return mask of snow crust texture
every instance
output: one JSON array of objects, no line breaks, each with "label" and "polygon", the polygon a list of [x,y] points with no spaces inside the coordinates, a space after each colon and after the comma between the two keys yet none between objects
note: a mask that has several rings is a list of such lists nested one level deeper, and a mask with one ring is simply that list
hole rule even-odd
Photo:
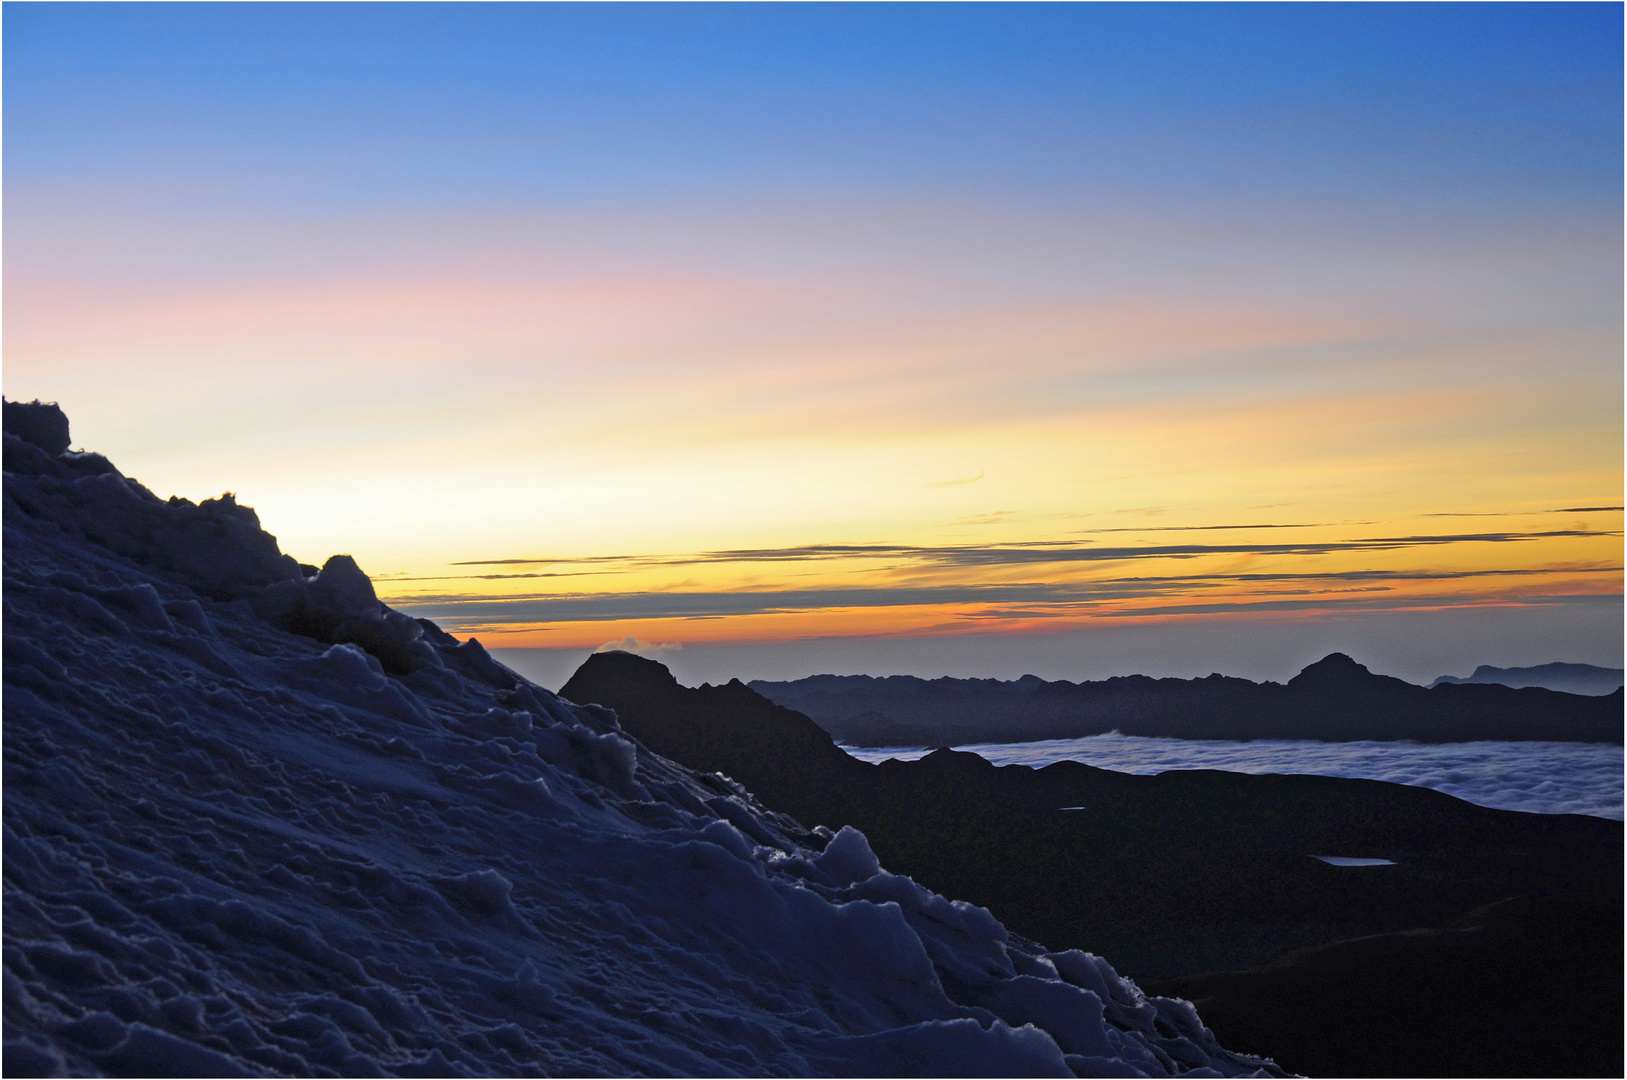
[{"label": "snow crust texture", "polygon": [[1010,935],[985,909],[947,899],[881,868],[860,832],[804,829],[723,776],[692,773],[630,740],[607,710],[570,705],[493,662],[481,649],[384,608],[348,557],[307,575],[234,500],[162,501],[97,457],[64,450],[16,438],[8,402],[4,520],[4,1070],[6,1075],[332,1076],[585,1075],[1282,1075],[1272,1064],[1222,1050],[1187,1002],[1145,996],[1101,958],[1077,950],[1056,954]]}]

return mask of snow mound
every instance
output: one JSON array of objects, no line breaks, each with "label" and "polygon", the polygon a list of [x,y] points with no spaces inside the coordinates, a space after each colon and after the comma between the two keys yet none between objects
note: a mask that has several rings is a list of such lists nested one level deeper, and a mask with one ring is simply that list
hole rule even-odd
[{"label": "snow mound", "polygon": [[292,632],[335,644],[355,643],[376,657],[391,673],[406,674],[421,664],[436,666],[443,664],[434,649],[420,645],[425,631],[414,618],[390,609],[377,599],[371,581],[349,555],[334,555],[311,577],[276,581],[253,598],[255,611],[268,622]]},{"label": "snow mound", "polygon": [[339,556],[307,575],[235,500],[161,500],[95,456],[68,453],[66,423],[7,402],[4,501],[4,1070],[6,1075],[331,1076],[632,1075],[1282,1075],[1273,1065],[1222,1050],[1188,1003],[1145,996],[1098,956],[1046,950],[1012,936],[984,909],[948,900],[881,868],[861,833],[806,830],[723,777],[694,774],[630,740],[607,710],[575,707],[514,675],[480,649],[383,607],[354,561]]}]

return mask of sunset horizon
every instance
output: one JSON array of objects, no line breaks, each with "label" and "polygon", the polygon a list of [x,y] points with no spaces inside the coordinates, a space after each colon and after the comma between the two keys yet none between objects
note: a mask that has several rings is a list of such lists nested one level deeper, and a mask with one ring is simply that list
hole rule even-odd
[{"label": "sunset horizon", "polygon": [[4,2],[3,602],[5,1076],[1566,1077],[1622,1075],[1624,822],[1624,9],[1621,3],[106,3]]},{"label": "sunset horizon", "polygon": [[1620,10],[1613,8],[709,7],[121,8],[7,5],[5,393],[61,402],[83,447],[106,453],[162,497],[236,494],[300,561],[351,553],[389,604],[495,648],[573,654],[621,642],[708,677],[824,670],[982,675],[1235,674],[1281,678],[1333,648],[1407,678],[1558,660],[1614,665],[1622,658],[1622,352]]}]

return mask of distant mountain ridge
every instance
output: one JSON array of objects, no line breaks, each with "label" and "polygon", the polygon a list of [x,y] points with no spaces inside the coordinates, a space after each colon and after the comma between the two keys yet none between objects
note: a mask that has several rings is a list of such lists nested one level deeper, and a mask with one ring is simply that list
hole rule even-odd
[{"label": "distant mountain ridge", "polygon": [[1572,663],[1555,662],[1536,666],[1502,668],[1481,664],[1469,677],[1440,676],[1430,684],[1430,688],[1448,684],[1498,684],[1514,688],[1538,687],[1573,694],[1597,696],[1606,695],[1622,687],[1624,682],[1624,669]]},{"label": "distant mountain ridge", "polygon": [[1489,682],[1444,683],[1428,688],[1374,673],[1344,654],[1334,653],[1307,667],[1285,684],[1213,675],[1198,679],[1154,678],[1136,675],[1093,682],[1046,681],[1031,675],[1014,680],[819,675],[792,682],[752,681],[750,687],[775,702],[807,715],[839,741],[858,746],[946,746],[1083,737],[1117,731],[1129,735],[1199,739],[1313,739],[1325,741],[1402,740],[1436,743],[1488,740],[1623,743],[1622,688],[1601,696],[1585,696],[1536,687],[1516,688]]}]

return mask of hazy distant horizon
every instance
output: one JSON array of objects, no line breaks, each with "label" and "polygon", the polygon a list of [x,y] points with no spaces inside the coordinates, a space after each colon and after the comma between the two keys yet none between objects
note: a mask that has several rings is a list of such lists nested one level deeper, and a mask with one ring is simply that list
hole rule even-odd
[{"label": "hazy distant horizon", "polygon": [[[1310,622],[1285,619],[1255,621],[1244,631],[1203,622],[1127,625],[1060,634],[995,634],[902,638],[845,638],[654,648],[635,641],[630,650],[661,661],[686,686],[740,679],[791,680],[818,674],[912,675],[1014,679],[1030,673],[1045,679],[1094,680],[1129,674],[1188,678],[1217,673],[1260,681],[1284,681],[1330,652],[1344,652],[1373,671],[1423,685],[1442,675],[1468,676],[1477,666],[1528,667],[1556,661],[1623,667],[1623,609],[1620,598],[1590,606],[1483,613],[1462,610]],[[543,686],[556,691],[594,650],[589,648],[504,648],[488,637],[482,641],[502,662]]]}]

